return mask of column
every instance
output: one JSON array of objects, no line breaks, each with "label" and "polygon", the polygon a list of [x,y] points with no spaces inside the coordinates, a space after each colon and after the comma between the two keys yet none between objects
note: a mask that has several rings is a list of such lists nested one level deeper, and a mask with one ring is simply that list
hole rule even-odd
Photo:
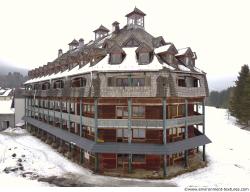
[{"label": "column", "polygon": [[63,124],[62,117],[62,97],[60,100],[60,129],[62,129],[62,122]]},{"label": "column", "polygon": [[[128,98],[128,143],[131,144],[132,140],[132,132],[131,125],[132,109],[132,103],[131,98]],[[128,157],[128,172],[131,173],[132,169],[132,154],[129,154]]]},{"label": "column", "polygon": [[[166,125],[167,123],[166,119],[167,115],[166,108],[166,97],[164,97],[162,98],[162,102],[163,118],[163,144],[166,145],[167,143]],[[165,154],[162,156],[164,157],[163,170],[163,176],[165,177],[167,174],[167,155]]]},{"label": "column", "polygon": [[82,124],[83,126],[82,121],[82,97],[80,97],[80,137],[82,137]]},{"label": "column", "polygon": [[67,102],[68,106],[67,105],[68,109],[68,124],[67,122],[68,126],[68,131],[70,132],[71,127],[70,120],[71,104],[70,98],[68,104]]},{"label": "column", "polygon": [[[188,125],[187,121],[188,115],[188,102],[186,98],[185,100],[185,139],[188,139]],[[185,167],[188,167],[188,150],[185,150]]]},{"label": "column", "polygon": [[55,126],[55,101],[54,99],[53,106],[54,104],[53,117],[53,126]]},{"label": "column", "polygon": [[[96,96],[94,99],[94,121],[95,137],[95,143],[98,142],[98,99]],[[98,172],[99,168],[99,155],[97,152],[95,155],[95,171]]]},{"label": "column", "polygon": [[[205,97],[202,102],[202,109],[203,121],[203,125],[202,123],[203,127],[202,132],[204,136],[205,134]],[[205,146],[204,144],[203,147],[203,161],[206,161]]]}]

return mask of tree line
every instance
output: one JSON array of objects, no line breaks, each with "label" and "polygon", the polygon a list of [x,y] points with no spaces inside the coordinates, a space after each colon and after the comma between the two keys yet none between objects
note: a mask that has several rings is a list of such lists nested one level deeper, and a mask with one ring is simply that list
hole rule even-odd
[{"label": "tree line", "polygon": [[206,104],[210,106],[214,106],[220,108],[227,108],[230,114],[235,117],[240,124],[250,124],[250,75],[249,66],[247,65],[243,65],[235,82],[235,86],[222,91],[211,91],[206,101]]},{"label": "tree line", "polygon": [[6,75],[0,75],[0,87],[7,88],[15,88],[22,87],[22,84],[29,79],[28,78],[27,76],[23,76],[21,73],[17,72],[13,72],[13,73],[10,72]]}]

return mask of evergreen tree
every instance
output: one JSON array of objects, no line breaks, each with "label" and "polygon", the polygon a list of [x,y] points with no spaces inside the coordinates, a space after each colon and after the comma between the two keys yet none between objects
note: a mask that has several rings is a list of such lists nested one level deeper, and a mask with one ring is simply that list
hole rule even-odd
[{"label": "evergreen tree", "polygon": [[240,119],[241,122],[249,124],[250,118],[250,75],[249,75],[245,82],[245,84],[242,97],[241,102],[242,103],[241,110],[241,114],[240,112],[241,116]]},{"label": "evergreen tree", "polygon": [[231,114],[231,115],[235,116],[239,121],[241,124],[243,120],[243,118],[242,120],[243,114],[242,107],[244,106],[243,97],[245,89],[245,84],[247,79],[249,75],[249,69],[248,65],[243,65],[240,72],[237,80],[235,83],[236,85],[234,89],[232,98],[231,98],[229,110]]}]

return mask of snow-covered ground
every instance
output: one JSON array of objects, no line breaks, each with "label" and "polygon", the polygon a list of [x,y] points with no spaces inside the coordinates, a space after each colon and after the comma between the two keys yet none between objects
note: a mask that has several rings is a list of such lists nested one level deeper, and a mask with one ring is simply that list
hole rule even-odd
[{"label": "snow-covered ground", "polygon": [[[50,184],[36,181],[36,177],[44,177],[57,176],[72,179],[83,186],[162,186],[208,186],[220,187],[223,186],[250,186],[250,153],[248,148],[250,147],[250,132],[241,129],[235,125],[235,119],[227,116],[226,110],[222,109],[218,109],[211,107],[206,107],[206,135],[212,140],[212,144],[207,145],[206,149],[208,162],[208,167],[189,173],[177,177],[170,180],[150,180],[128,179],[111,177],[96,175],[90,171],[81,167],[65,158],[50,147],[28,133],[24,130],[18,129],[9,129],[0,133],[0,186],[8,186],[12,185],[19,186],[49,186]],[[15,171],[8,171],[13,168]]]}]

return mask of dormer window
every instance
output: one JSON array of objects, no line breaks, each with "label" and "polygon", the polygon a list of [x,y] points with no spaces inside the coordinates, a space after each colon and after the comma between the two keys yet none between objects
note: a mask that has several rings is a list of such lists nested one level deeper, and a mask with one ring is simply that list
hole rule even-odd
[{"label": "dormer window", "polygon": [[185,64],[188,66],[190,63],[190,59],[191,58],[187,57],[185,59]]},{"label": "dormer window", "polygon": [[129,28],[135,28],[139,27],[140,28],[144,28],[144,17],[146,14],[142,12],[142,11],[135,7],[135,9],[130,13],[126,15],[127,19],[127,24]]},{"label": "dormer window", "polygon": [[120,53],[111,53],[110,56],[110,63],[113,64],[120,64],[122,60],[122,54]]},{"label": "dormer window", "polygon": [[147,64],[151,62],[153,58],[153,51],[147,44],[143,43],[136,49],[136,54],[137,60],[139,64]]},{"label": "dormer window", "polygon": [[110,52],[109,63],[112,64],[121,64],[123,60],[125,57],[125,53],[124,51],[119,45],[115,44],[115,45],[111,47]]},{"label": "dormer window", "polygon": [[149,62],[149,53],[139,53],[139,60],[138,60],[140,64],[148,64]]}]

